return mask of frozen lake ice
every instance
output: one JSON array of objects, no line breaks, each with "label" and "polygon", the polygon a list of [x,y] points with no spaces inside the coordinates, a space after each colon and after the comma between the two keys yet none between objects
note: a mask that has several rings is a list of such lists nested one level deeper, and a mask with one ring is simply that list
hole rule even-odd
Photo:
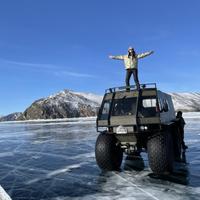
[{"label": "frozen lake ice", "polygon": [[[187,164],[177,164],[175,175],[161,179],[156,179],[151,177],[151,170],[149,169],[147,157],[145,153],[142,154],[145,166],[143,170],[135,170],[128,167],[126,162],[124,161],[120,172],[116,172],[102,173],[96,164],[94,150],[95,141],[98,134],[95,128],[95,118],[77,119],[72,119],[53,121],[37,121],[18,123],[0,123],[0,144],[1,148],[0,155],[0,184],[13,200],[41,200],[39,199],[48,200],[76,200],[80,199],[87,200],[97,199],[102,200],[121,199],[119,200],[134,199],[148,200],[151,199],[174,199],[178,200],[187,199],[200,199],[200,147],[199,143],[200,139],[200,113],[188,113],[184,115],[187,124],[185,130],[185,140],[189,148],[186,153]],[[137,166],[142,162],[137,162]]]}]

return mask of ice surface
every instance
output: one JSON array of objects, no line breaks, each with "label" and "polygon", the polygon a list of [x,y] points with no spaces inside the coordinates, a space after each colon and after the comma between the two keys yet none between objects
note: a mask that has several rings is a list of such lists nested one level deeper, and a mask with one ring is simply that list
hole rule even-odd
[{"label": "ice surface", "polygon": [[189,148],[186,153],[187,164],[175,164],[175,175],[158,179],[152,178],[149,167],[146,153],[142,154],[143,159],[132,164],[132,168],[128,163],[125,156],[120,172],[102,173],[96,164],[94,150],[95,141],[97,136],[95,125],[95,118],[83,118],[43,121],[45,120],[38,121],[10,123],[0,123],[0,143],[1,147],[0,156],[1,160],[0,165],[0,183],[4,189],[10,195],[13,200],[29,199],[34,200],[91,200],[116,200],[139,199],[143,200],[160,199],[174,199],[179,200],[186,199],[200,199],[200,148],[199,144],[200,138],[200,113],[184,113],[186,123],[185,134],[185,140]]},{"label": "ice surface", "polygon": [[197,119],[200,118],[200,112],[187,112],[183,113],[184,118],[188,118],[186,119],[191,118]]}]

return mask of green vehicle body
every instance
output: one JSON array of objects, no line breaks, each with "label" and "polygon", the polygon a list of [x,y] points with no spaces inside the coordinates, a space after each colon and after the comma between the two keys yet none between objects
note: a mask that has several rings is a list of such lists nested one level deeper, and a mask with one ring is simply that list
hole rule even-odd
[{"label": "green vehicle body", "polygon": [[[158,90],[155,83],[151,83],[149,84],[144,84],[140,85],[141,90],[136,90],[135,86],[131,86],[128,92],[125,87],[110,88],[106,90],[98,114],[96,124],[97,131],[100,132],[100,137],[108,135],[116,139],[115,145],[116,145],[124,152],[129,155],[140,152],[145,151],[149,154],[151,154],[149,158],[159,157],[159,152],[160,150],[154,149],[153,145],[158,145],[161,150],[162,156],[169,157],[170,151],[162,149],[162,144],[167,140],[167,146],[163,148],[171,148],[171,144],[175,147],[173,153],[178,150],[179,152],[174,155],[180,157],[180,140],[177,144],[178,132],[178,124],[176,119],[175,112],[171,96]],[[96,149],[96,156],[97,162],[105,162],[100,154],[100,153],[104,147],[99,143],[97,138]],[[157,161],[152,160],[152,168],[159,173],[160,172],[165,170],[165,166],[161,169],[157,170]],[[173,144],[171,143],[166,135],[170,135]],[[163,140],[159,144],[159,140]],[[153,153],[157,150],[156,154]],[[159,134],[159,137],[155,136]],[[150,139],[155,137],[155,139]],[[158,162],[163,162],[162,160]],[[172,165],[170,160],[170,165]],[[166,163],[168,163],[167,159]]]},{"label": "green vehicle body", "polygon": [[[121,144],[128,145],[136,145],[141,136],[143,138],[148,135],[160,131],[167,128],[173,124],[176,118],[173,103],[170,95],[169,95],[156,89],[156,84],[145,84],[140,91],[134,89],[134,88],[127,92],[125,87],[113,88],[106,90],[97,118],[97,131],[102,130],[102,128],[106,128],[106,132],[107,131],[116,135]],[[118,133],[117,128],[122,125],[127,131],[127,133]]]}]

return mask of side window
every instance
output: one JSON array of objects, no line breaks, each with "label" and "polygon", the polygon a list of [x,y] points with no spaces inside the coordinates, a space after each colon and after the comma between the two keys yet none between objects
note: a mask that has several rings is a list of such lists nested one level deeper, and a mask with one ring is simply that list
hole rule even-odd
[{"label": "side window", "polygon": [[144,108],[147,108],[156,107],[156,99],[154,98],[152,99],[143,99],[142,104]]},{"label": "side window", "polygon": [[110,109],[111,101],[105,101],[102,108],[100,118],[102,120],[107,120],[108,118],[109,113]]},{"label": "side window", "polygon": [[163,110],[164,112],[168,112],[169,110],[169,105],[167,100],[165,98],[163,106]]},{"label": "side window", "polygon": [[141,106],[139,106],[139,110],[138,110],[139,112],[138,113],[139,117],[153,117],[157,116],[158,112],[157,111],[157,102],[156,97],[151,97],[147,98],[143,98],[141,101]]},{"label": "side window", "polygon": [[105,102],[103,107],[102,114],[108,114],[110,107],[110,102]]},{"label": "side window", "polygon": [[159,104],[160,112],[168,112],[169,110],[169,105],[167,100],[165,99],[159,99]]}]

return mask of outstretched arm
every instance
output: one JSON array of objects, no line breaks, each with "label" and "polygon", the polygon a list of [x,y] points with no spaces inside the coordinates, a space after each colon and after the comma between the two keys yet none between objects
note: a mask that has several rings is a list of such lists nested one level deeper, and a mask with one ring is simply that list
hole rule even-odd
[{"label": "outstretched arm", "polygon": [[153,53],[155,52],[153,51],[147,51],[149,52],[142,53],[137,55],[137,58],[143,58],[152,54]]},{"label": "outstretched arm", "polygon": [[109,58],[114,59],[123,60],[124,58],[124,56],[123,55],[115,56],[110,55]]}]

